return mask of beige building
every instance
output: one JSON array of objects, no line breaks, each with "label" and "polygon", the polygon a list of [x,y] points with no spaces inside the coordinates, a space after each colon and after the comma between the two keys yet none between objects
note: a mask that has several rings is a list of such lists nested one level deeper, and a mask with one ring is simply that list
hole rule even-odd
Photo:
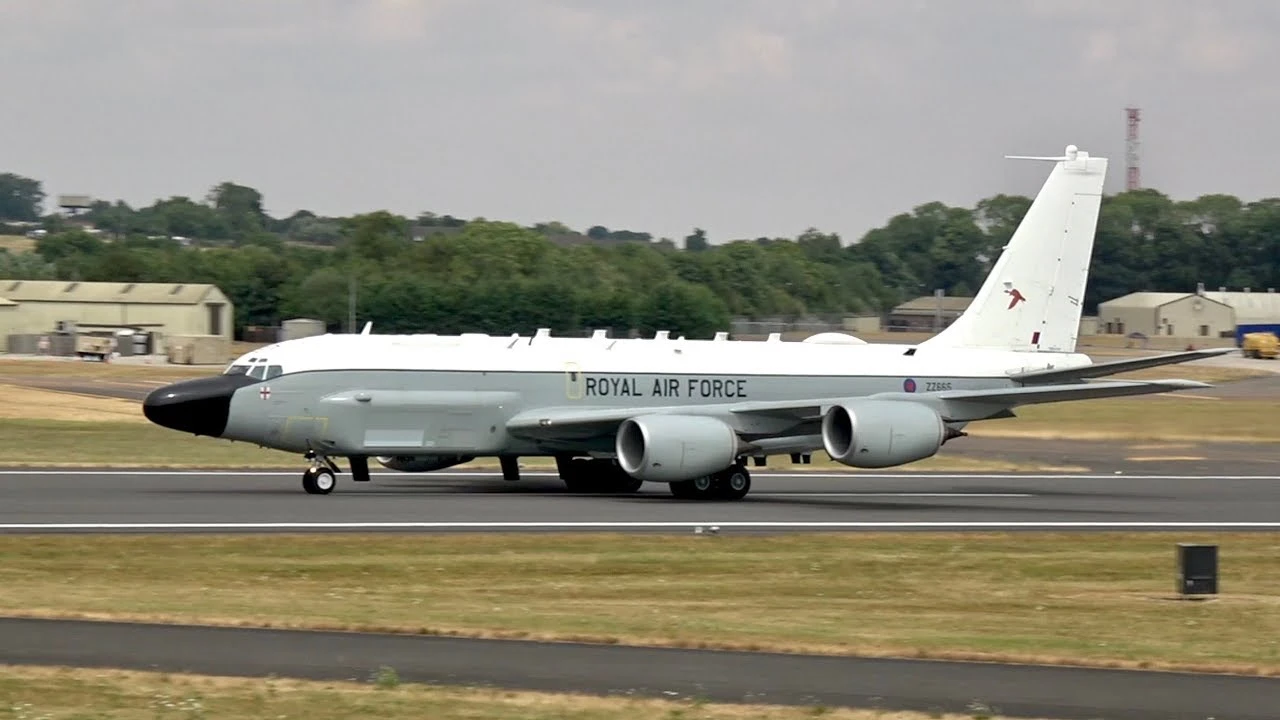
[{"label": "beige building", "polygon": [[1240,325],[1280,323],[1280,294],[1270,288],[1263,292],[1257,292],[1247,289],[1243,291],[1227,291],[1224,287],[1218,290],[1204,292],[1205,297],[1231,306],[1235,313],[1235,324]]},{"label": "beige building", "polygon": [[177,336],[222,336],[228,344],[232,339],[234,324],[234,307],[223,292],[210,284],[89,282],[0,279],[0,336],[48,334],[61,330],[94,333],[129,329],[142,332],[159,334],[161,338]]},{"label": "beige building", "polygon": [[1233,335],[1237,320],[1236,311],[1226,297],[1218,298],[1198,293],[1136,292],[1099,304],[1098,321],[1098,333],[1124,335],[1140,333],[1148,337],[1161,336],[1212,338],[1227,337]]},{"label": "beige building", "polygon": [[929,296],[919,297],[901,304],[893,308],[887,316],[886,330],[902,332],[934,332],[946,328],[972,303],[972,297],[950,296]]}]

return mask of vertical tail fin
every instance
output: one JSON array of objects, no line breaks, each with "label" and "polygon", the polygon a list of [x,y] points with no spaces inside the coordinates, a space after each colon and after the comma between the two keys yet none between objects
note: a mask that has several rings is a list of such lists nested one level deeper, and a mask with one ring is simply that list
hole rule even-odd
[{"label": "vertical tail fin", "polygon": [[1054,158],[1015,158],[1057,161],[1055,166],[970,305],[953,324],[923,343],[920,347],[950,347],[985,348],[1037,352],[1071,352],[1075,350],[1108,159],[1093,157],[1068,145],[1065,156]]}]

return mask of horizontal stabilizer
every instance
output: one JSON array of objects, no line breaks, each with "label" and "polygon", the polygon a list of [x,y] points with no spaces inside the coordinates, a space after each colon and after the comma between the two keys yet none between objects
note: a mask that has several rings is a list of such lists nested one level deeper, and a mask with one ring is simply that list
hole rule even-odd
[{"label": "horizontal stabilizer", "polygon": [[1093,383],[1074,383],[1029,387],[1020,387],[980,390],[947,391],[919,396],[922,400],[927,398],[941,402],[946,420],[958,422],[986,419],[1018,406],[1068,401],[1109,398],[1213,387],[1207,384],[1195,381],[1172,379],[1155,381],[1105,381]]},{"label": "horizontal stabilizer", "polygon": [[1027,385],[1036,385],[1102,377],[1125,372],[1219,356],[1235,352],[1235,348],[1215,348],[1217,349],[1194,350],[1141,358],[1117,360],[1070,368],[1037,370],[1010,375],[1011,379]]}]

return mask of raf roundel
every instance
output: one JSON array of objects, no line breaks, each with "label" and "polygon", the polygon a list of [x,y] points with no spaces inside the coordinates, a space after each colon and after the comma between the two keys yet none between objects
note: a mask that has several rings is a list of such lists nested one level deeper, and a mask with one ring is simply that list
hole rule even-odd
[{"label": "raf roundel", "polygon": [[916,383],[913,379],[909,378],[904,380],[903,387],[904,391],[908,393],[912,393],[916,392]]}]

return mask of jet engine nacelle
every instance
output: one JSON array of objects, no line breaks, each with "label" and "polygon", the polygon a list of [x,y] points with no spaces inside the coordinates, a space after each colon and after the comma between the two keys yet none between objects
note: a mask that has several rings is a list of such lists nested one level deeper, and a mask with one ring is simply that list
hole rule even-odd
[{"label": "jet engine nacelle", "polygon": [[622,422],[616,434],[615,449],[620,467],[631,477],[647,481],[668,482],[686,481],[718,472],[734,465],[741,445],[736,433],[728,424],[716,418],[703,416],[655,414],[630,418]]},{"label": "jet engine nacelle", "polygon": [[823,418],[821,435],[824,448],[833,460],[857,468],[880,468],[900,465],[931,457],[939,450],[946,438],[946,427],[938,413],[926,405],[908,401],[865,400],[850,402],[832,407]]},{"label": "jet engine nacelle", "polygon": [[382,456],[376,457],[377,462],[386,468],[402,472],[418,473],[439,470],[470,461],[475,458],[469,456],[449,455],[422,455],[418,456]]}]

